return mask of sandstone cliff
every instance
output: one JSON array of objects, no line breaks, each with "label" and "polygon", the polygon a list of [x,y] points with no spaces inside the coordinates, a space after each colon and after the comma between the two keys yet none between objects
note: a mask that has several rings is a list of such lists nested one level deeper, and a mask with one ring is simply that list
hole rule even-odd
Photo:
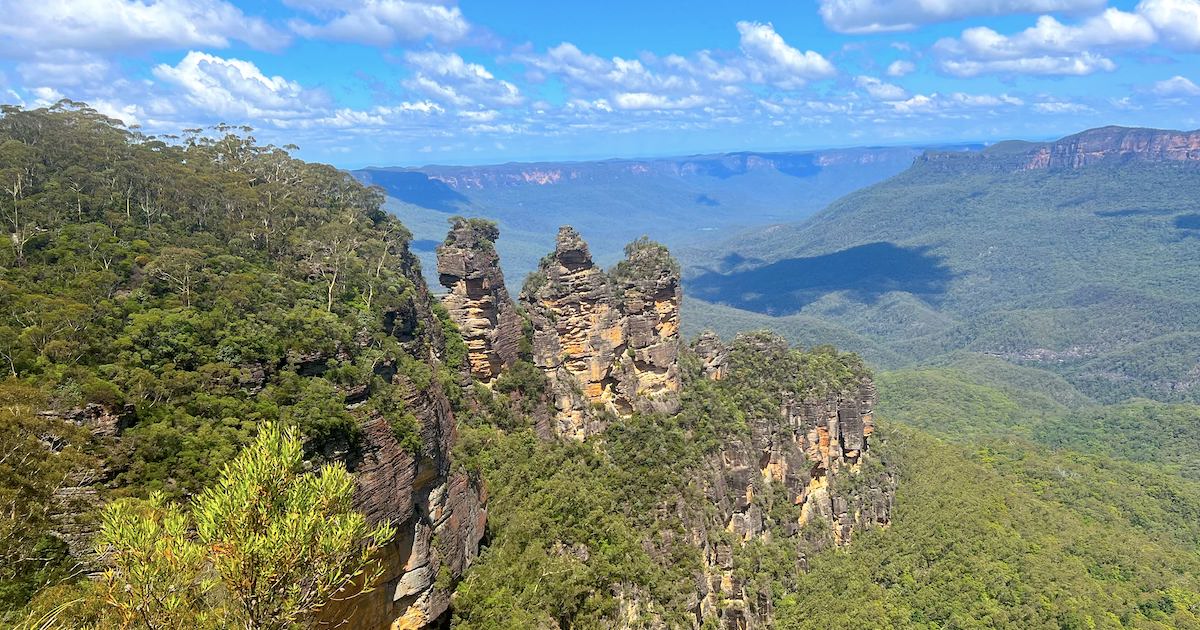
[{"label": "sandstone cliff", "polygon": [[516,361],[522,325],[522,320],[509,296],[494,245],[499,234],[494,224],[476,219],[460,219],[454,223],[445,241],[437,250],[437,264],[440,282],[450,291],[441,300],[458,326],[467,346],[470,374],[482,383],[490,383],[498,377],[502,368],[511,366]]},{"label": "sandstone cliff", "polygon": [[1076,169],[1102,163],[1117,164],[1143,162],[1172,162],[1182,164],[1200,165],[1200,131],[1176,131],[1110,126],[1086,131],[1051,142],[1040,143],[1015,141],[999,143],[980,152],[929,152],[918,158],[919,162],[939,168],[955,168],[969,163],[975,170],[981,167],[1004,172],[1051,169]]},{"label": "sandstone cliff", "polygon": [[522,290],[521,299],[533,326],[532,350],[534,363],[546,373],[552,383],[556,412],[555,434],[579,440],[604,430],[604,412],[626,416],[635,410],[670,411],[676,407],[680,381],[677,362],[679,350],[679,308],[682,294],[678,267],[663,247],[643,239],[626,247],[626,258],[609,275],[594,264],[587,245],[571,227],[562,227],[558,234],[555,252],[545,258]]},{"label": "sandstone cliff", "polygon": [[404,271],[414,288],[408,300],[385,317],[386,333],[399,341],[406,357],[377,367],[375,372],[402,388],[404,409],[416,417],[421,445],[415,453],[405,449],[395,437],[390,419],[376,412],[366,421],[364,447],[348,456],[348,468],[356,475],[358,507],[374,522],[388,520],[398,526],[397,536],[384,550],[382,561],[386,571],[374,591],[355,601],[348,627],[402,630],[424,628],[439,622],[450,608],[451,581],[460,576],[477,554],[486,526],[486,495],[482,487],[462,472],[451,469],[450,452],[455,440],[455,418],[447,395],[437,378],[418,385],[403,367],[413,363],[435,372],[446,355],[446,345],[432,307],[434,300],[421,278],[415,258],[404,251]]},{"label": "sandstone cliff", "polygon": [[[798,398],[785,390],[778,395],[778,412],[748,417],[748,431],[724,441],[716,452],[706,457],[699,476],[706,499],[713,507],[691,523],[693,540],[703,551],[703,575],[699,581],[698,620],[717,618],[721,627],[734,629],[770,627],[772,616],[769,599],[747,583],[746,569],[737,570],[750,543],[782,542],[793,550],[796,572],[807,569],[807,555],[829,545],[848,545],[856,531],[889,525],[894,504],[895,476],[870,452],[875,394],[872,380],[862,375],[840,390]],[[745,374],[748,366],[729,364],[738,360],[716,336],[704,335],[692,345],[705,377],[719,380],[732,373],[732,379]],[[738,339],[743,357],[788,365],[786,342],[770,335],[753,335]],[[799,518],[777,518],[782,506],[796,506]],[[751,387],[740,383],[729,383],[734,388]]]}]

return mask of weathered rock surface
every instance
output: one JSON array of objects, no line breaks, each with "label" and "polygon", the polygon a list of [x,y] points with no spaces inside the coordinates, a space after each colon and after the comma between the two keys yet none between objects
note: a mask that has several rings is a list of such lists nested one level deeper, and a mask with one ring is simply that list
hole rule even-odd
[{"label": "weathered rock surface", "polygon": [[445,241],[437,250],[439,281],[450,291],[441,300],[458,326],[468,349],[470,372],[476,379],[486,384],[495,380],[503,369],[516,362],[522,329],[522,320],[509,296],[494,245],[498,232],[494,224],[485,221],[461,219],[455,223]]},{"label": "weathered rock surface", "polygon": [[556,411],[555,434],[579,440],[604,430],[603,412],[626,416],[636,410],[672,412],[676,407],[680,381],[678,368],[680,287],[679,269],[663,247],[645,240],[627,246],[627,257],[609,275],[594,265],[586,243],[574,229],[565,226],[559,230],[555,252],[546,258],[520,295],[533,327],[532,351],[534,363],[546,373],[552,384]]},{"label": "weathered rock surface", "polygon": [[[708,512],[708,519],[692,524],[693,541],[703,550],[704,570],[699,590],[698,619],[717,618],[723,628],[769,628],[772,620],[769,601],[747,592],[734,571],[734,559],[741,544],[771,537],[765,513],[776,500],[799,506],[799,519],[785,524],[783,535],[796,541],[796,571],[807,570],[805,550],[814,551],[827,544],[848,545],[856,531],[889,525],[894,503],[895,477],[868,454],[874,427],[871,411],[875,401],[875,390],[871,380],[863,378],[854,389],[820,398],[800,400],[782,396],[778,415],[749,419],[749,436],[728,441],[704,461],[702,481],[705,495],[716,509]],[[724,369],[728,352],[716,337],[704,335],[692,345],[706,366],[704,355],[722,357],[717,370],[705,370],[710,378]]]},{"label": "weathered rock surface", "polygon": [[979,152],[928,152],[918,158],[918,162],[938,168],[960,168],[969,163],[972,169],[987,168],[1002,172],[1038,170],[1077,169],[1100,163],[1161,162],[1200,165],[1200,131],[1176,131],[1110,126],[1086,131],[1051,142],[1004,142]]},{"label": "weathered rock surface", "polygon": [[[450,608],[451,584],[438,583],[439,574],[457,580],[477,555],[486,525],[486,493],[478,483],[451,468],[450,452],[456,437],[454,412],[438,378],[420,387],[394,365],[377,365],[376,373],[404,391],[403,408],[419,422],[422,447],[411,453],[397,442],[388,419],[376,413],[365,420],[363,447],[344,457],[356,480],[356,506],[374,523],[389,521],[397,526],[396,538],[384,548],[381,560],[385,571],[373,591],[343,607],[330,607],[329,615],[350,618],[344,627],[370,629],[420,629],[440,623]],[[415,287],[412,298],[385,316],[386,332],[399,341],[404,352],[435,370],[445,353],[445,341],[432,308],[433,300],[410,253],[403,252],[405,274]]]}]

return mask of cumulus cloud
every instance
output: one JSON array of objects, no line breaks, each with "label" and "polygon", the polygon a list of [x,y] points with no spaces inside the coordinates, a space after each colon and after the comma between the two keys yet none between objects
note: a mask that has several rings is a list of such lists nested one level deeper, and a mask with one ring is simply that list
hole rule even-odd
[{"label": "cumulus cloud", "polygon": [[905,99],[908,95],[904,89],[896,85],[884,82],[877,78],[866,76],[858,76],[855,80],[856,85],[863,89],[873,98],[884,101],[896,101]]},{"label": "cumulus cloud", "polygon": [[428,38],[443,43],[452,43],[462,39],[470,32],[470,25],[458,7],[435,2],[416,0],[360,0],[348,2],[331,2],[307,0],[294,0],[289,4],[323,15],[333,14],[332,18],[323,23],[316,24],[302,20],[293,20],[290,25],[294,31],[306,37],[327,39],[379,46],[387,46],[400,42],[414,42]]},{"label": "cumulus cloud", "polygon": [[253,63],[237,59],[228,59],[197,51],[191,51],[176,65],[160,64],[153,69],[153,76],[179,89],[185,99],[193,106],[205,112],[222,116],[245,118],[278,117],[288,118],[300,115],[316,100],[315,95],[304,90],[297,82],[288,80],[281,76],[268,76]]},{"label": "cumulus cloud", "polygon": [[813,51],[803,51],[788,44],[768,23],[738,22],[740,45],[737,51],[701,50],[686,56],[674,54],[662,56],[645,53],[634,59],[619,57],[605,58],[582,51],[572,43],[564,42],[541,53],[525,49],[514,54],[512,59],[525,65],[532,79],[539,81],[551,75],[561,80],[571,94],[570,104],[577,111],[601,112],[597,104],[613,109],[636,110],[677,110],[710,107],[736,97],[744,97],[755,86],[767,86],[784,90],[795,90],[814,80],[833,76],[837,72],[827,58]]},{"label": "cumulus cloud", "polygon": [[1180,50],[1200,50],[1200,0],[1144,0],[1138,4],[1136,11],[1147,19],[1157,30],[1162,39],[1167,45]]},{"label": "cumulus cloud", "polygon": [[941,70],[959,76],[972,76],[988,73],[1018,73],[1060,75],[1082,75],[1115,69],[1116,65],[1109,57],[1111,53],[1142,49],[1157,43],[1182,51],[1200,50],[1200,0],[1143,0],[1131,11],[1108,8],[1075,24],[1066,24],[1051,16],[1040,16],[1034,26],[1012,35],[1005,35],[986,27],[967,28],[958,38],[944,38],[934,46]]},{"label": "cumulus cloud", "polygon": [[759,80],[773,83],[784,88],[794,88],[802,85],[809,80],[832,77],[836,72],[832,64],[820,54],[810,50],[804,52],[787,44],[770,23],[762,23],[741,21],[736,25],[739,32],[741,49],[749,59],[755,62],[748,66]]},{"label": "cumulus cloud", "polygon": [[1156,82],[1153,86],[1151,91],[1158,96],[1169,97],[1189,97],[1200,96],[1200,87],[1190,80],[1180,75],[1177,75],[1168,79]]},{"label": "cumulus cloud", "polygon": [[228,47],[232,41],[239,41],[256,48],[273,49],[285,45],[289,39],[259,18],[245,15],[240,9],[222,0],[0,0],[0,49],[10,56],[23,56],[38,51],[67,49],[81,51],[108,52],[197,47]]},{"label": "cumulus cloud", "polygon": [[916,67],[913,62],[906,60],[895,60],[887,68],[887,75],[893,77],[902,77],[915,71]]},{"label": "cumulus cloud", "polygon": [[924,114],[961,112],[967,110],[992,109],[1020,106],[1024,104],[1022,99],[1005,94],[999,95],[981,95],[957,92],[948,94],[933,93],[929,95],[917,94],[905,100],[889,103],[895,112],[902,114]]},{"label": "cumulus cloud", "polygon": [[435,100],[463,107],[481,103],[490,106],[516,106],[524,100],[517,86],[508,81],[498,79],[482,65],[467,62],[456,53],[442,53],[434,51],[406,52],[405,62],[417,71],[416,76],[406,82],[406,86]]},{"label": "cumulus cloud", "polygon": [[1156,41],[1157,35],[1151,22],[1140,14],[1110,8],[1097,15],[1089,18],[1076,25],[1067,25],[1050,16],[1040,16],[1034,26],[1013,35],[1003,35],[988,27],[976,27],[965,30],[959,38],[946,38],[939,41],[934,48],[940,59],[939,65],[942,70],[958,76],[973,76],[985,73],[1012,73],[1082,75],[1115,69],[1115,63],[1095,50],[1117,50],[1144,47]]},{"label": "cumulus cloud", "polygon": [[838,32],[853,33],[891,32],[911,30],[923,25],[980,16],[995,16],[1009,14],[1063,12],[1086,12],[1100,9],[1106,5],[1106,0],[819,0],[821,16],[828,27]]}]

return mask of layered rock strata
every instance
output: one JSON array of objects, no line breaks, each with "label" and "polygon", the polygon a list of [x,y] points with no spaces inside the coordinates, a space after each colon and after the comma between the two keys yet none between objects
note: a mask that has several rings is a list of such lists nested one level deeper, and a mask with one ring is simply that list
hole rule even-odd
[{"label": "layered rock strata", "polygon": [[[452,582],[458,578],[477,555],[486,526],[486,494],[481,486],[461,471],[451,469],[450,453],[456,437],[454,412],[438,378],[421,387],[394,364],[382,364],[375,372],[400,387],[404,395],[403,408],[417,418],[422,444],[417,453],[404,449],[394,435],[388,418],[375,414],[364,423],[364,447],[346,462],[357,478],[356,503],[372,522],[390,521],[398,526],[397,536],[384,550],[381,560],[385,571],[374,590],[353,602],[354,610],[346,627],[370,629],[414,630],[439,624],[449,612]],[[384,317],[387,329],[410,357],[436,370],[446,353],[445,340],[432,309],[433,300],[410,253],[405,250],[405,273],[414,288],[410,300]]]},{"label": "layered rock strata", "polygon": [[479,381],[488,385],[497,378],[503,368],[511,366],[517,358],[522,325],[522,320],[507,291],[494,244],[499,235],[495,225],[489,222],[475,219],[459,219],[453,225],[445,241],[437,250],[439,280],[449,291],[441,300],[459,328],[467,347],[470,374]]},{"label": "layered rock strata", "polygon": [[[778,415],[748,419],[749,435],[728,441],[705,460],[701,479],[707,499],[716,508],[691,526],[693,539],[703,552],[704,570],[700,582],[697,620],[717,618],[721,627],[734,629],[771,627],[770,602],[747,590],[735,570],[736,553],[747,543],[780,535],[796,541],[796,572],[807,570],[806,553],[828,545],[847,546],[855,532],[889,525],[894,506],[895,476],[869,453],[874,426],[872,411],[876,396],[873,383],[865,376],[852,389],[827,396],[800,400],[782,394]],[[705,335],[692,344],[709,379],[726,374],[728,351],[716,336]],[[771,531],[766,513],[777,500],[798,507],[799,518]]]},{"label": "layered rock strata", "polygon": [[532,350],[533,362],[547,374],[552,385],[555,405],[555,434],[572,439],[583,439],[605,429],[604,413],[627,415],[636,410],[670,412],[676,409],[679,389],[679,308],[682,294],[678,266],[663,247],[643,239],[626,247],[626,258],[609,274],[594,265],[587,245],[575,230],[565,226],[559,230],[554,253],[546,257],[523,289],[520,297],[533,327]]}]

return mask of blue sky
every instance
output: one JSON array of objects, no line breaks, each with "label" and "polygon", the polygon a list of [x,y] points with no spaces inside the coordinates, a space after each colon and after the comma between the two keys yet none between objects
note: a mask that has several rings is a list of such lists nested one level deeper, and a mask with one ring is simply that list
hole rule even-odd
[{"label": "blue sky", "polygon": [[1200,0],[740,0],[736,2],[480,0],[0,0],[0,101],[34,107],[71,97],[154,134],[223,122],[253,125],[260,140],[301,146],[299,156],[343,166],[487,163],[848,146],[1051,138],[1104,124],[1200,128]]}]

